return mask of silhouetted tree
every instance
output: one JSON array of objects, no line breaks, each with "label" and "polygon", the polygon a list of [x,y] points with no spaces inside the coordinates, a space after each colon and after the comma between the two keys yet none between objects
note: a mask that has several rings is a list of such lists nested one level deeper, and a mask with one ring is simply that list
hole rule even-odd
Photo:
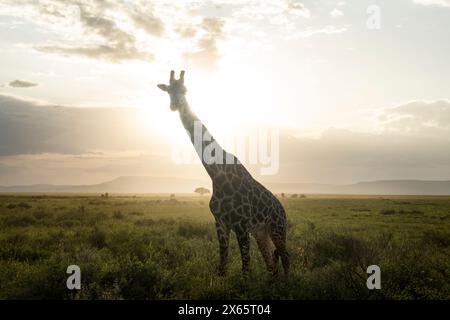
[{"label": "silhouetted tree", "polygon": [[209,194],[211,193],[210,190],[202,187],[199,187],[195,189],[194,192],[199,194],[203,196],[205,194]]}]

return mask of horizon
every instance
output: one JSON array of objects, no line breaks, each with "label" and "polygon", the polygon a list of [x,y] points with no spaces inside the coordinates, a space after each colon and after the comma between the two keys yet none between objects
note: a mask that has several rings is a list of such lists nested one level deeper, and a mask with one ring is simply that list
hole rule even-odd
[{"label": "horizon", "polygon": [[[92,194],[103,194],[108,193],[112,195],[133,195],[140,194],[144,195],[167,194],[174,195],[195,194],[197,188],[206,188],[211,194],[212,186],[210,181],[198,179],[182,179],[174,177],[130,176],[122,176],[111,180],[96,184],[86,185],[61,185],[45,184],[0,186],[0,195],[15,194]],[[362,181],[351,184],[313,183],[309,182],[287,183],[260,180],[268,189],[282,197],[291,197],[302,195],[370,196],[450,196],[450,180],[394,180]]]}]

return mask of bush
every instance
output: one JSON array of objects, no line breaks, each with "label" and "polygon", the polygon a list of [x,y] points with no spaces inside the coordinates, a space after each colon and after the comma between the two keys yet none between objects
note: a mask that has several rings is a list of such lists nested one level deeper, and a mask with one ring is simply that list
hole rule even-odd
[{"label": "bush", "polygon": [[143,216],[144,214],[143,212],[137,211],[132,211],[128,213],[130,216]]},{"label": "bush", "polygon": [[21,202],[16,206],[23,209],[30,209],[31,207],[31,205],[25,202]]},{"label": "bush", "polygon": [[125,215],[120,211],[114,211],[113,216],[111,216],[115,219],[124,219],[125,217]]},{"label": "bush", "polygon": [[423,235],[423,239],[425,243],[436,245],[443,248],[448,247],[450,246],[450,234],[445,232],[439,231],[425,231]]},{"label": "bush", "polygon": [[33,216],[38,220],[42,220],[51,218],[53,217],[53,213],[44,211],[45,210],[40,210],[33,212]]},{"label": "bush", "polygon": [[196,237],[203,238],[211,235],[208,226],[197,223],[185,222],[181,222],[178,227],[177,234],[178,235],[187,238],[191,238]]},{"label": "bush", "polygon": [[150,299],[154,299],[158,298],[159,284],[161,278],[158,272],[158,266],[151,261],[142,262],[133,258],[132,260],[121,261],[120,265],[121,267],[118,273],[115,275],[120,288],[121,296],[125,299],[133,299],[137,300]]},{"label": "bush", "polygon": [[3,219],[4,223],[6,226],[15,227],[23,227],[37,223],[36,222],[36,220],[32,214],[23,212],[21,212],[16,214],[5,216]]},{"label": "bush", "polygon": [[101,230],[96,226],[95,226],[93,230],[90,234],[88,239],[90,243],[92,246],[100,249],[106,246],[106,236],[105,232]]}]

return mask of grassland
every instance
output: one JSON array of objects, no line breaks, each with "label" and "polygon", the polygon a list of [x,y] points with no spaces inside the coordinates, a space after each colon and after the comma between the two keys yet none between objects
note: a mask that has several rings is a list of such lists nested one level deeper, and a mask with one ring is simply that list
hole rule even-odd
[{"label": "grassland", "polygon": [[[0,195],[0,299],[262,299],[450,299],[450,197],[394,197],[308,196],[304,198],[282,198],[288,217],[288,245],[292,262],[292,274],[286,279],[281,277],[273,280],[266,274],[261,257],[253,240],[251,251],[251,273],[247,279],[240,275],[240,257],[235,237],[231,240],[229,271],[227,277],[216,277],[215,270],[219,254],[212,216],[209,211],[207,197],[177,196],[172,200],[167,196],[145,196],[115,195],[106,199],[96,195],[17,195]],[[82,290],[69,291],[66,287],[66,267],[72,264],[80,265],[82,275]],[[366,286],[366,267],[373,264],[381,267],[382,290],[368,290]]]}]

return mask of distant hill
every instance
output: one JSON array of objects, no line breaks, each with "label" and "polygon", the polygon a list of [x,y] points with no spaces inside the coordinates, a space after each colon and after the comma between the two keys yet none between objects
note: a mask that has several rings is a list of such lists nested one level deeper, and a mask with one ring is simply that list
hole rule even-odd
[{"label": "distant hill", "polygon": [[[88,185],[52,185],[44,184],[23,186],[0,186],[0,192],[5,193],[10,192],[32,192],[36,193],[45,192],[82,193],[99,193],[103,192],[118,193],[187,193],[192,192],[197,187],[202,186],[210,188],[211,182],[198,179],[184,179],[172,177],[166,177],[130,176],[128,177],[120,177],[113,180],[98,184]],[[272,191],[278,193],[304,193],[327,194],[363,194],[372,195],[376,194],[391,195],[450,195],[450,181],[408,180],[384,180],[380,181],[372,181],[343,185],[304,183],[263,183]]]},{"label": "distant hill", "polygon": [[341,185],[324,184],[302,183],[295,184],[279,183],[270,183],[266,185],[274,192],[299,193],[333,194],[361,194],[374,195],[378,194],[383,195],[450,195],[450,181],[411,180],[382,180],[376,181],[361,182],[353,184]]},{"label": "distant hill", "polygon": [[125,176],[126,177],[119,177],[113,180],[102,183],[90,185],[53,185],[45,184],[22,186],[0,186],[0,192],[32,192],[36,193],[45,192],[82,193],[101,193],[105,192],[116,193],[187,193],[192,192],[197,187],[202,186],[209,187],[209,183],[205,181],[193,179],[187,179],[167,177]]}]

